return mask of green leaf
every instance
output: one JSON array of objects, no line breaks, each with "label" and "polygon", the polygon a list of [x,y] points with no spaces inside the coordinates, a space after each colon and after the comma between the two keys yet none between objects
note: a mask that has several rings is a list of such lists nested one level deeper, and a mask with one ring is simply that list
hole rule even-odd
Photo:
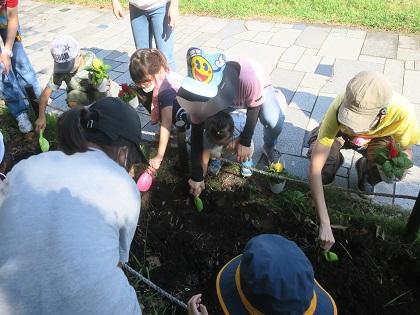
[{"label": "green leaf", "polygon": [[388,160],[383,163],[382,168],[383,171],[387,177],[391,177],[393,173],[393,168],[391,162]]},{"label": "green leaf", "polygon": [[404,157],[398,156],[400,157],[396,157],[392,159],[392,164],[396,166],[395,167],[399,168],[403,168],[405,164],[405,160]]},{"label": "green leaf", "polygon": [[403,177],[404,173],[404,169],[402,168],[396,168],[393,170],[395,177],[398,177],[396,178],[401,179]]},{"label": "green leaf", "polygon": [[377,150],[375,159],[378,164],[383,164],[388,158],[388,156],[384,150],[378,151],[380,150]]}]

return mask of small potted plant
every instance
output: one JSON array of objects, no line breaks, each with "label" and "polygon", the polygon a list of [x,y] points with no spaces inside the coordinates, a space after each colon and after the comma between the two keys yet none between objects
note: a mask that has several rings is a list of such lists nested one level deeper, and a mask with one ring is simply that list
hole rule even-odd
[{"label": "small potted plant", "polygon": [[90,72],[91,78],[93,82],[97,88],[99,92],[106,92],[108,89],[108,82],[107,82],[109,77],[108,73],[111,68],[111,66],[106,64],[104,64],[103,59],[99,59],[95,58],[92,62],[92,65],[86,69],[86,70]]},{"label": "small potted plant", "polygon": [[[269,181],[270,185],[270,189],[273,193],[278,194],[283,191],[286,183],[286,181],[282,179],[278,178],[270,177]],[[284,160],[281,159],[281,162],[280,160],[276,162],[271,163],[271,164],[268,169],[269,172],[277,175],[281,174],[284,170],[284,164],[285,166]]]},{"label": "small potted plant", "polygon": [[126,83],[124,83],[120,85],[120,90],[118,94],[118,97],[128,104],[134,108],[136,108],[139,104],[138,97],[136,90]]},{"label": "small potted plant", "polygon": [[392,137],[388,142],[386,146],[377,149],[375,153],[376,157],[375,161],[377,165],[381,179],[385,182],[390,183],[401,180],[404,176],[409,168],[411,168],[413,165],[412,161],[408,157],[408,156],[401,147],[399,143],[396,143]]}]

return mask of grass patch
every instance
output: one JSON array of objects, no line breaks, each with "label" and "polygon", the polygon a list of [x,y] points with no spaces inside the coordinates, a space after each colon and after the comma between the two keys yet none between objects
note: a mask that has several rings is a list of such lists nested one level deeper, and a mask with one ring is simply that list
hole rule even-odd
[{"label": "grass patch", "polygon": [[[285,21],[300,21],[318,23],[337,24],[359,26],[375,29],[414,32],[420,32],[420,0],[304,0],[261,0],[257,1],[249,0],[180,0],[180,6],[182,14],[210,15],[228,18],[252,18],[259,17]],[[74,3],[98,7],[110,7],[110,0],[43,0],[53,3]],[[121,0],[122,5],[128,7],[128,0]]]}]

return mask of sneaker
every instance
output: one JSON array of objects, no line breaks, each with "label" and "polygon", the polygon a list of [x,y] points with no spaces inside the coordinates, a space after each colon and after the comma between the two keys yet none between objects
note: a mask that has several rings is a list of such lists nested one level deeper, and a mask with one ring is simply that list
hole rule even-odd
[{"label": "sneaker", "polygon": [[20,132],[24,134],[28,133],[33,130],[33,127],[31,122],[29,119],[27,112],[24,112],[17,116],[16,121],[17,121]]},{"label": "sneaker", "polygon": [[[362,192],[374,192],[374,185],[372,185],[368,182],[367,177],[367,162],[368,164],[367,158],[363,157],[357,161],[355,165],[358,177],[358,185],[357,183],[358,189]],[[373,195],[362,195],[362,197],[369,199],[373,198]]]},{"label": "sneaker", "polygon": [[264,144],[262,150],[262,152],[265,156],[268,162],[268,165],[270,165],[279,161],[281,157],[281,153],[273,147],[269,147]]},{"label": "sneaker", "polygon": [[253,163],[251,159],[250,161],[244,162],[241,165],[241,175],[245,177],[249,177],[252,176],[253,173],[250,167],[253,167]]},{"label": "sneaker", "polygon": [[208,166],[208,173],[212,175],[218,175],[222,167],[223,162],[217,159],[211,159]]}]

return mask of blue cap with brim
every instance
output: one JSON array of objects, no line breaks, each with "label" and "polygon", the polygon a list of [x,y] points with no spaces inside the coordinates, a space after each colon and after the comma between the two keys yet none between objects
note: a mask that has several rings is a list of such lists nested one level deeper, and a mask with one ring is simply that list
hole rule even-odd
[{"label": "blue cap with brim", "polygon": [[255,237],[248,242],[242,255],[237,256],[225,265],[218,274],[216,282],[217,295],[225,315],[251,315],[268,314],[272,315],[289,314],[297,314],[336,315],[337,311],[335,303],[331,296],[322,288],[314,278],[312,266],[308,259],[296,244],[279,235],[267,234]]}]

